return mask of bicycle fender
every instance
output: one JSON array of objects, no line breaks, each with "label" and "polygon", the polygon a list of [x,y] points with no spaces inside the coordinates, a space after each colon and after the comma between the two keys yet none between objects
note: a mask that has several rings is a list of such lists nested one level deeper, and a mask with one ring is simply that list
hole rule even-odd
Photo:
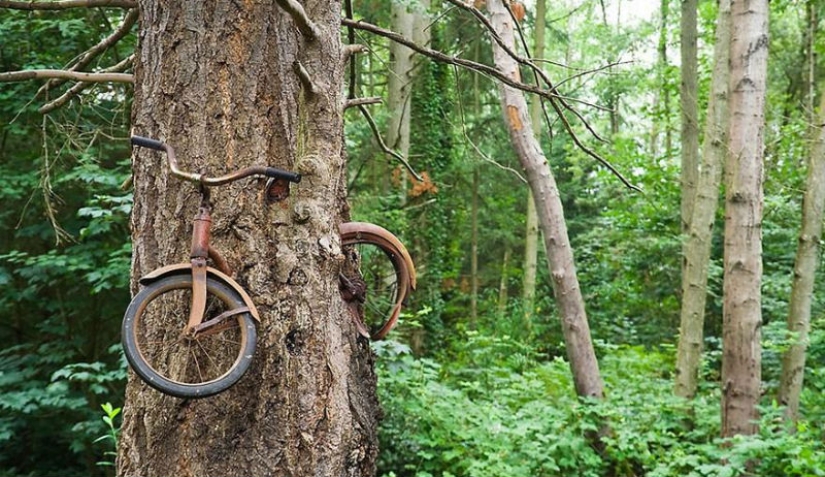
[{"label": "bicycle fender", "polygon": [[[239,284],[226,274],[218,270],[211,267],[207,267],[207,275],[222,282],[236,291],[250,310],[250,313],[256,321],[261,322],[259,314],[250,296]],[[179,263],[177,264],[169,265],[159,268],[140,278],[139,283],[145,285],[153,282],[170,275],[189,274],[193,271],[191,263]]]},{"label": "bicycle fender", "polygon": [[365,239],[373,241],[382,241],[394,247],[399,253],[407,268],[409,281],[408,286],[410,290],[416,290],[416,276],[415,265],[404,244],[393,234],[384,228],[375,224],[363,222],[347,222],[339,224],[339,232],[342,238],[342,245],[350,244]]}]

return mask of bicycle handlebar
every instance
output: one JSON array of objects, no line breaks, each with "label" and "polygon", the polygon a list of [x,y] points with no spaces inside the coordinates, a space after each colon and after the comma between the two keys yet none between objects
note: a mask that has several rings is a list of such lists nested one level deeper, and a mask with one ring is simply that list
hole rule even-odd
[{"label": "bicycle handlebar", "polygon": [[273,167],[263,166],[256,166],[248,167],[226,175],[213,178],[207,177],[205,175],[186,172],[179,169],[176,159],[174,149],[170,146],[158,140],[139,136],[131,136],[131,143],[136,146],[143,147],[166,152],[172,174],[187,181],[196,182],[209,187],[221,185],[254,175],[259,175],[278,179],[282,179],[298,184],[301,180],[301,175],[298,173],[287,171]]}]

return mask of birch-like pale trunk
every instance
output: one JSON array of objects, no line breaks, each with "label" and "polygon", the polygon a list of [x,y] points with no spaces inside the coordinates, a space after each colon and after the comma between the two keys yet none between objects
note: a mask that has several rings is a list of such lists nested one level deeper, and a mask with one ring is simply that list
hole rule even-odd
[{"label": "birch-like pale trunk", "polygon": [[[568,235],[558,188],[548,162],[534,135],[526,100],[522,92],[498,83],[504,117],[512,144],[524,169],[533,194],[546,249],[549,270],[553,283],[554,295],[561,319],[564,337],[576,391],[579,396],[603,398],[603,384],[596,358]],[[510,48],[514,48],[514,26],[510,15],[502,0],[489,0],[487,4],[494,30]],[[493,55],[496,68],[515,79],[520,78],[518,63],[493,41]]]},{"label": "birch-like pale trunk", "polygon": [[726,167],[726,209],[724,255],[723,351],[722,370],[722,436],[727,437],[739,434],[751,434],[756,433],[761,380],[761,345],[760,341],[762,321],[761,304],[762,248],[764,113],[765,105],[768,51],[768,0],[732,0],[731,5],[731,27],[730,130],[729,155]]},{"label": "birch-like pale trunk", "polygon": [[[406,159],[408,155],[410,142],[410,122],[412,89],[413,59],[413,51],[407,47],[396,42],[390,42],[390,66],[388,75],[387,96],[387,104],[390,114],[386,139],[386,144]],[[413,38],[414,24],[414,16],[405,1],[391,1],[391,7],[392,29],[406,38]]]},{"label": "birch-like pale trunk", "polygon": [[698,385],[698,376],[701,363],[704,336],[703,331],[707,292],[708,273],[714,220],[718,206],[720,182],[728,144],[728,105],[730,42],[730,0],[720,0],[715,38],[714,63],[705,129],[700,172],[697,179],[694,205],[684,248],[684,267],[682,279],[682,300],[674,393],[679,396],[691,398],[695,395]]},{"label": "birch-like pale trunk", "polygon": [[[524,325],[529,334],[532,327],[532,317],[534,309],[537,281],[538,243],[539,236],[538,217],[532,192],[528,190],[527,205],[526,203],[525,251],[522,300],[524,312]],[[546,11],[546,0],[537,0],[536,7],[536,21],[534,29],[534,58],[543,59],[545,49]],[[542,111],[541,99],[535,95],[530,106],[530,117],[535,129],[536,138],[540,145],[541,131],[541,115]]]},{"label": "birch-like pale trunk", "polygon": [[809,157],[805,191],[802,208],[802,222],[799,235],[787,324],[788,330],[795,335],[794,342],[783,355],[779,402],[786,406],[785,415],[789,421],[795,422],[799,415],[799,401],[802,388],[811,317],[811,306],[813,295],[814,281],[819,259],[820,242],[822,234],[823,208],[825,204],[825,125],[825,93],[820,102],[819,119],[812,131],[813,143]]}]

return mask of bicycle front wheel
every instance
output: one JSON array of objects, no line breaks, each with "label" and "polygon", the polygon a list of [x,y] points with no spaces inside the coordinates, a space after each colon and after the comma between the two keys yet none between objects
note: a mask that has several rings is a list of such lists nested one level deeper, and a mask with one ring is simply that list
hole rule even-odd
[{"label": "bicycle front wheel", "polygon": [[166,394],[182,398],[202,398],[222,392],[236,383],[248,369],[255,349],[256,335],[255,322],[240,295],[229,286],[212,278],[207,278],[207,303],[200,331],[185,333],[192,293],[192,276],[186,274],[166,276],[148,285],[132,300],[125,314],[122,329],[122,337],[126,358],[137,375],[150,386]]}]

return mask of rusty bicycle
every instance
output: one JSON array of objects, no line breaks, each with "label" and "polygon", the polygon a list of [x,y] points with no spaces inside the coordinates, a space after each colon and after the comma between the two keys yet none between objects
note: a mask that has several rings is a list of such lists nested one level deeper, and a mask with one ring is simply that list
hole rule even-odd
[{"label": "rusty bicycle", "polygon": [[[154,139],[134,136],[130,139],[133,145],[165,152],[171,175],[196,184],[199,188],[201,200],[192,231],[190,261],[161,267],[140,278],[139,282],[143,287],[132,300],[125,313],[122,326],[122,339],[127,360],[137,375],[150,386],[166,394],[182,398],[204,398],[224,391],[239,381],[251,364],[255,351],[257,335],[256,323],[261,321],[251,296],[232,278],[232,272],[226,260],[210,244],[211,205],[209,189],[250,177],[264,176],[288,189],[290,183],[299,183],[302,177],[297,173],[264,166],[252,166],[220,177],[210,177],[180,170],[173,147]],[[392,233],[377,225],[361,222],[346,222],[339,227],[343,249],[356,267],[345,267],[338,278],[341,297],[350,305],[358,332],[366,338],[382,339],[397,323],[403,303],[416,284],[415,266],[405,247]]]}]

